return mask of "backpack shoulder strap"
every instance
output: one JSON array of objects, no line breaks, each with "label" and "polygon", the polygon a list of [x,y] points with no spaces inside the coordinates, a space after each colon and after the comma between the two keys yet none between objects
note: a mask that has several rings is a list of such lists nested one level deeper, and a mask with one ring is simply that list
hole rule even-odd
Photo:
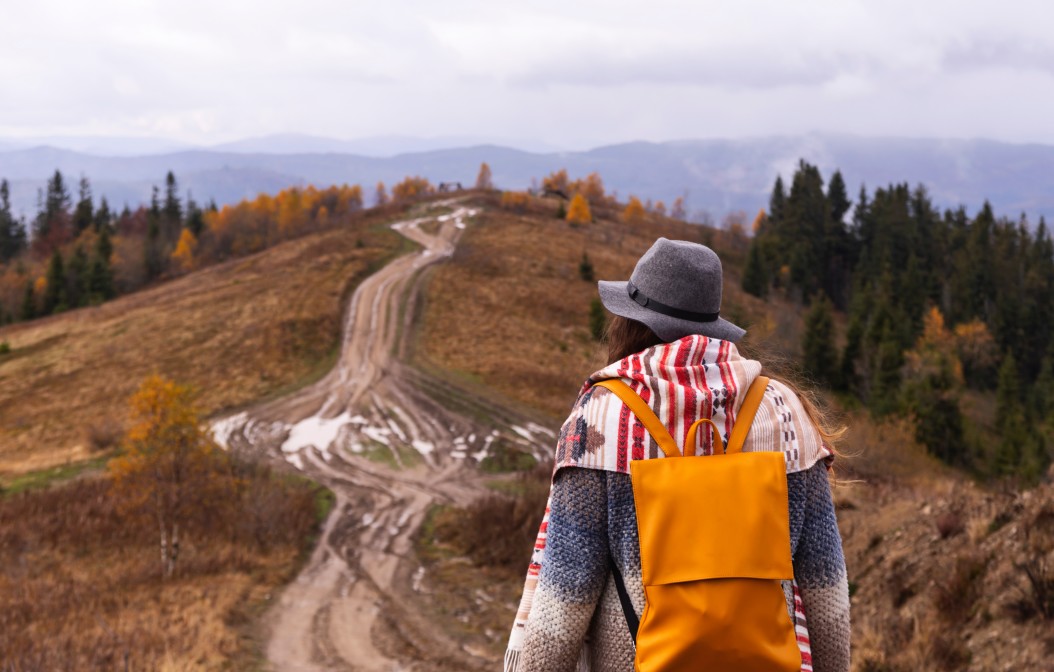
[{"label": "backpack shoulder strap", "polygon": [[618,379],[609,379],[595,383],[593,387],[603,387],[616,395],[634,414],[642,423],[667,457],[681,457],[681,451],[665,426],[643,399],[624,382]]},{"label": "backpack shoulder strap", "polygon": [[727,454],[737,453],[742,450],[745,440],[770,380],[768,377],[758,376],[749,388],[734,425],[726,450]]}]

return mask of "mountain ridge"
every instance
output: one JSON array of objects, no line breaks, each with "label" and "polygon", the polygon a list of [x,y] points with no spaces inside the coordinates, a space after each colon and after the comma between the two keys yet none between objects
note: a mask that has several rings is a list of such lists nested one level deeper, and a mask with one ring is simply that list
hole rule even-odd
[{"label": "mountain ridge", "polygon": [[[139,156],[104,156],[48,147],[0,149],[0,176],[11,181],[14,212],[33,215],[37,191],[57,168],[73,180],[83,173],[113,205],[147,203],[151,184],[161,184],[168,169],[174,171],[184,190],[190,190],[200,202],[215,199],[220,206],[284,186],[360,183],[369,191],[378,180],[390,184],[408,175],[421,175],[431,180],[472,184],[481,162],[489,162],[496,186],[521,190],[550,172],[564,168],[574,177],[599,172],[608,188],[622,194],[669,202],[684,197],[691,218],[701,220],[733,210],[755,211],[765,206],[777,174],[788,180],[800,159],[818,165],[826,178],[840,168],[853,197],[863,184],[870,188],[896,183],[924,184],[940,208],[964,206],[974,212],[988,199],[998,213],[1015,217],[1024,211],[1033,223],[1041,216],[1054,216],[1054,146],[1036,143],[1018,144],[982,139],[872,137],[819,133],[800,136],[775,136],[745,139],[685,139],[662,142],[636,141],[602,146],[583,151],[532,152],[502,145],[484,144],[410,152],[384,157],[342,152],[246,152],[198,148]],[[212,181],[216,171],[225,171],[222,184]]]}]

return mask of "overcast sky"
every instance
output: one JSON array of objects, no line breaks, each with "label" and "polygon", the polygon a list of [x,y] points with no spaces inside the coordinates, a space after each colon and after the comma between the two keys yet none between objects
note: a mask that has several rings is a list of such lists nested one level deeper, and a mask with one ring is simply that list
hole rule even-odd
[{"label": "overcast sky", "polygon": [[681,2],[408,0],[360,1],[126,0],[38,0],[5,3],[0,22],[0,138],[64,135],[146,135],[204,144],[278,132],[300,132],[349,139],[380,135],[463,136],[536,141],[571,149],[622,141],[755,136],[831,131],[870,135],[973,137],[1054,144],[1054,39],[1054,5],[1043,1],[848,0],[690,1]]}]

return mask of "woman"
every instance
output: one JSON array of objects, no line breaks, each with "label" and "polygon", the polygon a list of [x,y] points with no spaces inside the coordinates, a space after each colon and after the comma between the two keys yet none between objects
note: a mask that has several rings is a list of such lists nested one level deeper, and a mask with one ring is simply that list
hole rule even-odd
[{"label": "woman", "polygon": [[[506,655],[505,670],[517,672],[567,670],[632,671],[635,649],[611,569],[618,569],[636,617],[645,607],[634,496],[628,472],[630,461],[663,457],[641,422],[608,390],[594,384],[611,378],[624,380],[651,408],[681,446],[693,421],[710,417],[726,441],[746,391],[762,371],[761,363],[742,357],[734,345],[746,332],[720,317],[722,266],[716,254],[704,245],[661,238],[639,260],[628,282],[599,282],[600,298],[614,316],[608,328],[609,365],[589,376],[559,436],[552,489]],[[814,408],[786,384],[773,379],[767,386],[742,451],[782,451],[786,460],[792,561],[795,581],[784,584],[789,619],[792,613],[804,671],[844,671],[849,669],[849,598],[844,558],[827,473],[833,453],[824,442],[836,437],[824,431]],[[711,454],[712,437],[699,431],[697,454]]]}]

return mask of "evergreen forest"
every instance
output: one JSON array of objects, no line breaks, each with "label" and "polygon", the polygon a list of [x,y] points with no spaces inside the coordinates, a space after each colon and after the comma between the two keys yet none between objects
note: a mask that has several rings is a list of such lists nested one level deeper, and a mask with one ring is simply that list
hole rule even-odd
[{"label": "evergreen forest", "polygon": [[804,370],[816,382],[842,394],[848,402],[864,404],[876,417],[907,415],[914,419],[917,439],[938,459],[986,478],[1010,478],[1028,483],[1039,479],[1050,463],[1054,412],[1054,245],[1044,219],[1035,222],[996,216],[988,202],[972,217],[964,208],[938,211],[923,185],[893,184],[870,191],[863,186],[852,203],[840,172],[834,172],[826,186],[818,168],[801,161],[788,188],[780,177],[774,184],[767,213],[757,220],[742,280],[744,290],[761,298],[777,292],[808,307],[802,349]]}]

